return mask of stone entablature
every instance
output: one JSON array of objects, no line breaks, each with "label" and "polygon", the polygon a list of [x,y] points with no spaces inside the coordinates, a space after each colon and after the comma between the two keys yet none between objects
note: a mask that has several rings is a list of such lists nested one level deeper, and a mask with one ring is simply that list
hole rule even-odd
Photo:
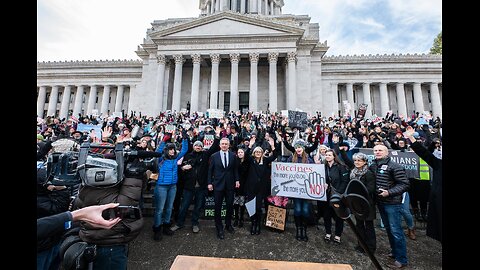
[{"label": "stone entablature", "polygon": [[362,55],[346,55],[330,56],[326,56],[321,60],[325,63],[344,62],[350,62],[348,63],[357,62],[388,62],[393,61],[397,62],[399,60],[404,60],[410,62],[417,61],[430,62],[435,61],[442,62],[442,55],[422,54],[410,54],[386,54],[380,55],[382,54],[371,55],[373,54],[366,55],[360,54]]}]

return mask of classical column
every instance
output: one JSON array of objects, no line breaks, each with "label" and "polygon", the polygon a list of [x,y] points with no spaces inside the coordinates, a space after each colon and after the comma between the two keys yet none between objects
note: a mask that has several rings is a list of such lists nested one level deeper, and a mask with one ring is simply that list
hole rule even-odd
[{"label": "classical column", "polygon": [[79,113],[80,115],[82,111],[83,98],[84,90],[84,86],[82,85],[78,85],[77,88],[75,96],[74,106],[72,115],[76,117],[78,117]]},{"label": "classical column", "polygon": [[268,54],[269,68],[269,111],[272,112],[277,112],[277,67],[278,53],[276,52],[271,52]]},{"label": "classical column", "polygon": [[257,0],[257,12],[258,14],[262,14],[262,0]]},{"label": "classical column", "polygon": [[212,64],[211,77],[210,104],[210,108],[217,109],[218,107],[218,88],[219,68],[219,64],[221,60],[220,55],[218,54],[212,54],[210,55]]},{"label": "classical column", "polygon": [[296,87],[296,53],[294,52],[289,52],[288,54],[287,52],[288,70],[288,91],[289,95],[288,97],[289,101],[289,105],[288,109],[290,110],[294,110],[297,106],[296,101],[296,94],[297,96]]},{"label": "classical column", "polygon": [[370,118],[372,114],[372,110],[371,97],[370,87],[370,83],[363,83],[363,103],[367,105],[366,111],[365,114],[365,118]]},{"label": "classical column", "polygon": [[349,110],[350,116],[355,117],[354,111],[355,107],[354,101],[353,84],[351,83],[347,83],[346,86],[347,100],[350,105],[350,112]]},{"label": "classical column", "polygon": [[265,3],[264,8],[264,14],[267,15],[268,15],[268,6],[269,8],[268,0],[264,0],[264,5]]},{"label": "classical column", "polygon": [[43,118],[44,116],[44,109],[46,97],[46,86],[40,86],[39,91],[39,93],[37,103],[37,117]]},{"label": "classical column", "polygon": [[200,110],[199,109],[199,99],[200,77],[200,70],[201,56],[198,54],[193,54],[192,56],[191,54],[193,64],[192,85],[191,90],[192,88],[191,97],[191,102],[190,100],[191,106],[190,111],[192,112]]},{"label": "classical column", "polygon": [[207,3],[207,14],[210,15],[211,13],[211,2]]},{"label": "classical column", "polygon": [[164,85],[165,71],[165,67],[166,59],[165,55],[157,55],[157,60],[158,64],[157,71],[156,90],[155,111],[156,114],[159,115],[163,108]]},{"label": "classical column", "polygon": [[238,66],[240,59],[240,57],[239,53],[231,53],[230,55],[231,67],[231,73],[230,94],[230,111],[235,111],[239,110],[239,100],[238,79]]},{"label": "classical column", "polygon": [[71,87],[70,85],[66,85],[64,88],[62,99],[60,112],[59,117],[61,119],[66,118],[68,117],[68,113],[70,102],[71,91]]},{"label": "classical column", "polygon": [[380,91],[380,96],[381,110],[380,115],[376,114],[380,117],[385,117],[387,112],[389,109],[389,102],[388,97],[387,84],[383,82],[382,81],[379,85]]},{"label": "classical column", "polygon": [[251,13],[257,13],[258,11],[258,0],[248,0],[250,1],[248,7],[248,11],[246,12]]},{"label": "classical column", "polygon": [[258,68],[259,54],[256,52],[254,52],[249,54],[250,64],[251,64],[250,71],[250,84],[249,103],[249,110],[254,112],[258,111]]},{"label": "classical column", "polygon": [[170,61],[166,61],[165,67],[164,84],[164,92],[162,110],[167,110],[168,106],[168,101],[170,76],[170,70],[172,66],[172,65]]},{"label": "classical column", "polygon": [[52,88],[50,95],[48,108],[47,115],[48,116],[55,116],[58,99],[58,86],[54,85]]},{"label": "classical column", "polygon": [[331,116],[337,115],[339,110],[339,99],[338,101],[339,94],[338,83],[332,83],[331,88],[332,86],[333,91],[332,96],[332,105],[333,115]]},{"label": "classical column", "polygon": [[270,10],[270,15],[274,15],[274,3],[272,0],[270,3],[270,9],[269,12]]},{"label": "classical column", "polygon": [[220,7],[221,3],[219,3],[223,0],[216,0],[215,5],[215,12],[219,12],[220,11]]},{"label": "classical column", "polygon": [[414,102],[415,108],[415,112],[423,113],[425,111],[424,107],[422,91],[421,87],[421,83],[417,82],[414,82],[413,84]]},{"label": "classical column", "polygon": [[240,13],[242,14],[246,13],[245,7],[246,9],[246,4],[245,0],[239,0],[241,1],[240,6]]},{"label": "classical column", "polygon": [[175,69],[174,82],[172,100],[172,111],[176,111],[179,112],[181,107],[181,93],[182,79],[182,75],[184,59],[182,55],[173,55],[175,62]]},{"label": "classical column", "polygon": [[95,109],[95,106],[97,94],[97,86],[95,85],[91,85],[90,88],[90,90],[88,102],[86,115],[91,115],[93,110]]},{"label": "classical column", "polygon": [[225,9],[225,2],[227,1],[223,0],[221,0],[219,1],[220,5],[219,11],[220,9],[220,11],[224,11]]},{"label": "classical column", "polygon": [[403,117],[407,117],[407,112],[406,99],[405,94],[404,83],[397,83],[396,86],[397,103],[398,109],[398,113],[399,117],[401,114]]},{"label": "classical column", "polygon": [[434,82],[430,84],[431,101],[432,105],[432,115],[434,118],[438,116],[441,120],[442,118],[442,107],[439,90],[438,85],[438,83]]},{"label": "classical column", "polygon": [[118,85],[117,89],[115,105],[115,112],[121,112],[122,110],[123,104],[124,86],[122,85]]},{"label": "classical column", "polygon": [[110,92],[111,88],[110,85],[104,85],[102,99],[101,106],[100,115],[106,115],[108,114],[109,102]]},{"label": "classical column", "polygon": [[291,92],[290,94],[289,81],[289,75],[288,62],[286,58],[283,64],[284,68],[285,85],[286,93],[286,98],[285,96],[286,102],[286,108],[288,111],[291,107],[290,100]]}]

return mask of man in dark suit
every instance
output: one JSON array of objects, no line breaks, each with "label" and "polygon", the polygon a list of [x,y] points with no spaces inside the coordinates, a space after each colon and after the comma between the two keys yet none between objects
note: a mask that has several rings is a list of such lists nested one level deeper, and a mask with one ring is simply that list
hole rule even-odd
[{"label": "man in dark suit", "polygon": [[234,229],[231,222],[233,213],[234,189],[240,187],[239,177],[236,158],[233,152],[229,151],[230,142],[228,138],[222,138],[220,141],[220,151],[216,152],[210,157],[210,161],[208,173],[208,187],[209,191],[214,191],[215,212],[214,216],[218,239],[224,239],[224,231],[221,216],[221,208],[223,200],[225,197],[226,205],[225,227],[228,232],[234,233]]}]

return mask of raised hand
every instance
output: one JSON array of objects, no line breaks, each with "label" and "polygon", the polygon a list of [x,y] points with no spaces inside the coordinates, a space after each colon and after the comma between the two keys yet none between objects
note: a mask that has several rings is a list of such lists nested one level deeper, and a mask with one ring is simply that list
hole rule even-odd
[{"label": "raised hand", "polygon": [[316,172],[312,172],[308,174],[308,179],[305,179],[305,185],[307,194],[309,197],[318,199],[324,197],[326,194],[327,185],[325,183],[325,178],[320,175],[320,174]]}]

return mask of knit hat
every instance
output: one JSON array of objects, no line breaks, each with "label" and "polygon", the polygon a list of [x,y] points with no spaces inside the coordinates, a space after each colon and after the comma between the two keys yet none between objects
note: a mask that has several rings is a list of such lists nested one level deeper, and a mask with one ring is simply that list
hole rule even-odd
[{"label": "knit hat", "polygon": [[43,142],[44,138],[43,135],[39,134],[37,134],[37,140],[42,140]]},{"label": "knit hat", "polygon": [[193,146],[196,147],[194,146],[199,146],[203,148],[204,145],[203,144],[201,141],[198,140],[194,142]]},{"label": "knit hat", "polygon": [[305,148],[306,144],[306,143],[303,139],[300,139],[296,140],[294,144],[294,148],[299,148],[297,147]]}]

